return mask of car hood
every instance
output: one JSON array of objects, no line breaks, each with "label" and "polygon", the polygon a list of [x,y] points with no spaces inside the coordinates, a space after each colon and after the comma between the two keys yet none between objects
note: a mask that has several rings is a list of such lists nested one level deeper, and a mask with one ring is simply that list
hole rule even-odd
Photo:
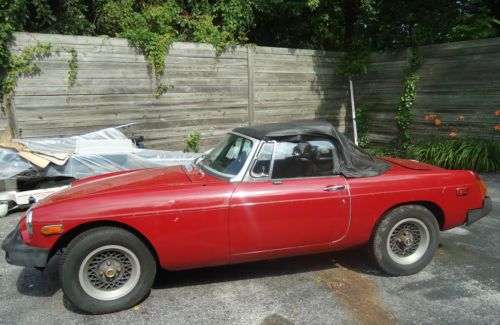
[{"label": "car hood", "polygon": [[109,193],[113,192],[130,191],[155,187],[172,187],[185,185],[193,183],[193,178],[190,178],[182,166],[169,167],[132,171],[118,175],[112,174],[108,177],[102,177],[96,180],[85,181],[63,191],[54,194],[40,201],[37,205],[42,206],[57,202],[59,202],[81,197],[97,195],[104,192]]}]

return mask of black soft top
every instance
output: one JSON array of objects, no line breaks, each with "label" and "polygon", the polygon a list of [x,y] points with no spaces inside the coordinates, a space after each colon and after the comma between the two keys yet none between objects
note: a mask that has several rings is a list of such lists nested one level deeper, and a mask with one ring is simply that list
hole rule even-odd
[{"label": "black soft top", "polygon": [[271,140],[276,139],[290,141],[306,141],[308,137],[321,137],[329,139],[336,143],[340,158],[342,174],[347,177],[365,177],[381,175],[390,169],[391,165],[387,162],[376,158],[371,155],[357,146],[343,134],[338,133],[336,129],[328,122],[312,120],[306,121],[296,121],[284,123],[273,123],[237,128],[232,131],[261,140]]}]

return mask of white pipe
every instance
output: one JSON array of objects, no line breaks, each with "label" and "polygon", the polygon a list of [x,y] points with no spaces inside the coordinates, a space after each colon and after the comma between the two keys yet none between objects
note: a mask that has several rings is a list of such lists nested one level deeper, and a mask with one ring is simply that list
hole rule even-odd
[{"label": "white pipe", "polygon": [[356,112],[354,96],[352,79],[350,78],[349,77],[350,95],[351,103],[352,115],[353,129],[354,137],[354,141],[357,146],[358,144],[357,124],[356,122]]}]

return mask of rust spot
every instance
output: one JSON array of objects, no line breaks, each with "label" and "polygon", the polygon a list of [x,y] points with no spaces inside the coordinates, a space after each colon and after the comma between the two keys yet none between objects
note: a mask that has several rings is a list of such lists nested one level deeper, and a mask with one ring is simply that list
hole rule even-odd
[{"label": "rust spot", "polygon": [[361,324],[395,324],[395,319],[392,314],[385,309],[379,301],[377,292],[377,288],[373,282],[367,278],[356,272],[339,265],[336,268],[315,272],[315,279],[331,290],[339,299],[357,321]]}]

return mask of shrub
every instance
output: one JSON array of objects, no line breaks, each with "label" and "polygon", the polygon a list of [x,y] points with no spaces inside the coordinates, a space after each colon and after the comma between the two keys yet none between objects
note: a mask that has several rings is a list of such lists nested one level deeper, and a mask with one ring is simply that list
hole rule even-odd
[{"label": "shrub", "polygon": [[186,147],[185,151],[188,152],[199,152],[200,148],[200,133],[197,131],[192,131],[188,136],[186,142]]},{"label": "shrub", "polygon": [[409,156],[414,159],[444,168],[451,169],[464,169],[473,170],[477,172],[500,172],[500,142],[492,140],[479,140],[463,138],[453,138],[451,139],[439,137],[434,137],[423,140],[412,145],[409,149]]},{"label": "shrub", "polygon": [[360,147],[365,148],[369,145],[370,141],[369,133],[370,131],[370,112],[368,108],[364,106],[356,106],[356,120],[358,136],[358,142]]}]

